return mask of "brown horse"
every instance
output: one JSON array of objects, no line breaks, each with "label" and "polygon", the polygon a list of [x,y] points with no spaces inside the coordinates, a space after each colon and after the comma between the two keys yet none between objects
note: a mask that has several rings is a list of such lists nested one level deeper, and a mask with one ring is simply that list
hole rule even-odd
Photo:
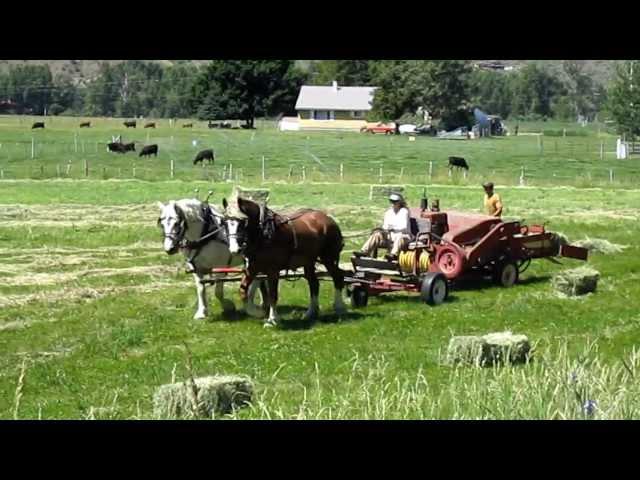
[{"label": "brown horse", "polygon": [[310,306],[305,316],[306,320],[316,319],[319,313],[319,281],[314,267],[317,261],[323,264],[332,278],[335,289],[334,306],[336,313],[341,314],[346,311],[342,298],[342,292],[344,285],[344,274],[339,267],[339,259],[344,243],[340,229],[336,222],[323,212],[309,209],[299,211],[289,216],[280,215],[267,208],[247,199],[237,198],[237,208],[233,204],[230,209],[227,200],[223,200],[230,253],[242,253],[247,259],[247,273],[241,285],[241,297],[245,299],[247,287],[258,274],[266,274],[268,279],[269,315],[264,326],[273,326],[277,324],[278,281],[280,271],[303,267],[310,291]]}]

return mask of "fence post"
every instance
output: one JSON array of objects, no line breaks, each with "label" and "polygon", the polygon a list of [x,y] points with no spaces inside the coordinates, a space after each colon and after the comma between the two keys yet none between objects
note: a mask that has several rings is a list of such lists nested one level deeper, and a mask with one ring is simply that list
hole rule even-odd
[{"label": "fence post", "polygon": [[521,174],[519,180],[519,184],[520,186],[524,186],[525,184],[525,167],[523,166],[521,166]]},{"label": "fence post", "polygon": [[74,133],[74,147],[75,153],[78,153],[77,133]]},{"label": "fence post", "polygon": [[433,165],[433,161],[429,161],[429,181],[433,180],[432,179]]},{"label": "fence post", "polygon": [[31,152],[31,159],[34,159],[35,157],[35,141],[34,137],[32,137]]},{"label": "fence post", "polygon": [[4,170],[2,169],[0,169],[0,179],[4,179]]},{"label": "fence post", "polygon": [[133,178],[136,178],[136,167],[134,162],[132,170],[132,174]]},{"label": "fence post", "polygon": [[264,182],[266,177],[265,170],[265,157],[263,154],[262,159],[262,181]]},{"label": "fence post", "polygon": [[382,164],[379,168],[379,172],[378,181],[379,184],[382,184],[383,178],[383,168]]},{"label": "fence post", "polygon": [[56,173],[58,178],[60,178],[60,166],[58,163],[56,166]]},{"label": "fence post", "polygon": [[121,178],[122,177],[122,173],[121,168],[118,168],[118,178]]},{"label": "fence post", "polygon": [[613,183],[614,179],[614,174],[613,169],[609,169],[609,175],[610,183]]},{"label": "fence post", "polygon": [[467,170],[465,170],[467,169],[463,170],[463,178],[466,179],[467,179]]},{"label": "fence post", "polygon": [[88,177],[89,175],[89,171],[88,160],[86,159],[84,159],[84,169],[85,177]]},{"label": "fence post", "polygon": [[306,181],[306,167],[304,164],[302,167],[302,178],[303,182]]},{"label": "fence post", "polygon": [[233,181],[233,167],[232,163],[229,164],[228,179],[229,179]]},{"label": "fence post", "polygon": [[293,166],[290,166],[288,174],[288,179],[290,182],[293,172]]},{"label": "fence post", "polygon": [[70,171],[72,164],[70,160],[67,165],[66,174],[66,176],[69,176]]},{"label": "fence post", "polygon": [[44,165],[41,164],[40,167],[40,172],[41,178],[44,177]]},{"label": "fence post", "polygon": [[174,179],[174,161],[172,158],[170,161],[170,175],[171,179]]},{"label": "fence post", "polygon": [[106,168],[104,165],[102,168],[102,175],[103,179],[106,179]]},{"label": "fence post", "polygon": [[344,167],[342,162],[340,165],[340,181],[342,182],[344,179]]},{"label": "fence post", "polygon": [[401,183],[403,175],[404,171],[404,167],[401,167],[401,168],[399,176],[399,180]]},{"label": "fence post", "polygon": [[85,151],[85,140],[83,140],[82,143],[82,152],[84,155]]},{"label": "fence post", "polygon": [[227,167],[226,163],[223,167],[222,177],[222,181],[225,181],[226,179]]},{"label": "fence post", "polygon": [[601,141],[600,148],[600,160],[603,161],[604,159],[604,141]]},{"label": "fence post", "polygon": [[373,198],[373,185],[371,185],[370,188],[369,196],[369,200],[372,200]]},{"label": "fence post", "polygon": [[566,138],[566,128],[563,128],[563,138]]}]

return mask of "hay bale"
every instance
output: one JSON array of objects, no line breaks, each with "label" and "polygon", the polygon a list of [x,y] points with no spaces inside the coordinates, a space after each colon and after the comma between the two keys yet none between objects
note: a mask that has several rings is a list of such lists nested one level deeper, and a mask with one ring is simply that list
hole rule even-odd
[{"label": "hay bale", "polygon": [[515,335],[508,331],[492,333],[482,336],[460,336],[451,338],[447,351],[446,363],[450,365],[461,364],[468,364],[478,366],[492,366],[504,363],[514,364],[519,363],[525,363],[531,354],[531,345],[526,335]]},{"label": "hay bale", "polygon": [[574,269],[567,270],[557,273],[552,279],[552,285],[554,289],[563,294],[569,296],[583,295],[591,292],[595,292],[600,275],[598,271],[589,267],[584,266]]},{"label": "hay bale", "polygon": [[236,198],[239,197],[266,204],[269,199],[270,191],[267,189],[247,189],[240,187],[235,187],[233,194]]},{"label": "hay bale", "polygon": [[194,399],[194,391],[190,380],[183,382],[163,385],[157,389],[153,397],[154,413],[158,418],[199,417],[210,418],[215,415],[231,413],[234,409],[246,406],[251,400],[253,392],[253,384],[249,377],[229,375],[224,376],[208,376],[194,379],[198,396]]},{"label": "hay bale", "polygon": [[478,364],[482,356],[483,344],[481,337],[477,336],[456,336],[451,338],[447,350],[446,363],[451,365],[459,363],[470,364]]},{"label": "hay bale", "polygon": [[627,245],[621,245],[610,242],[606,239],[602,239],[592,238],[586,237],[585,239],[574,242],[573,245],[580,247],[585,248],[592,252],[607,254],[621,253]]},{"label": "hay bale", "polygon": [[483,364],[491,365],[504,362],[514,364],[526,362],[531,351],[531,346],[527,336],[521,334],[517,335],[507,331],[503,332],[490,333],[482,337],[484,343],[482,360]]}]

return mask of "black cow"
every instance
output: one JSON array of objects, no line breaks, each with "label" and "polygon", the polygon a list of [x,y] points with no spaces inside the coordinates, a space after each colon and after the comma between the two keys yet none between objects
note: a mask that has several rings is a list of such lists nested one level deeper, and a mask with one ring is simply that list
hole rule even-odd
[{"label": "black cow", "polygon": [[215,161],[213,149],[207,149],[199,152],[196,156],[193,162],[194,166],[195,165],[199,162],[203,162],[201,161],[206,160],[211,164]]},{"label": "black cow", "polygon": [[191,123],[187,123],[189,124],[183,124],[183,128],[193,128],[193,124]]},{"label": "black cow", "polygon": [[448,163],[449,169],[455,167],[464,169],[468,171],[469,167],[465,159],[461,157],[450,156],[448,160]]},{"label": "black cow", "polygon": [[159,145],[156,144],[152,145],[144,146],[142,150],[139,155],[139,157],[148,156],[152,155],[152,154],[157,157],[158,151],[158,146]]},{"label": "black cow", "polygon": [[91,126],[91,122],[89,121],[85,122],[81,122],[80,124],[80,128],[90,128]]},{"label": "black cow", "polygon": [[154,122],[150,122],[146,124],[145,123],[144,128],[156,128],[156,124]]},{"label": "black cow", "polygon": [[43,122],[36,122],[32,124],[32,129],[45,128],[45,123]]},{"label": "black cow", "polygon": [[123,144],[122,145],[124,149],[124,152],[130,151],[134,151],[135,153],[135,143],[133,142],[129,142],[131,143]]},{"label": "black cow", "polygon": [[124,126],[128,128],[133,127],[131,128],[136,128],[136,122],[135,120],[133,121],[127,121],[123,122]]},{"label": "black cow", "polygon": [[125,148],[123,144],[118,142],[111,142],[107,144],[107,151],[110,152],[122,153],[123,155],[126,151]]}]

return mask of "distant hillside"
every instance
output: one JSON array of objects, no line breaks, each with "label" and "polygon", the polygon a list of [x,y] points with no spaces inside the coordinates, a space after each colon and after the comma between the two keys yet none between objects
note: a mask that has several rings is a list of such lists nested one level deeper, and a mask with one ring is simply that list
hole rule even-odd
[{"label": "distant hillside", "polygon": [[[86,81],[95,77],[101,63],[105,62],[112,65],[120,63],[125,60],[0,60],[0,72],[12,65],[21,65],[32,64],[37,65],[48,64],[54,76],[63,72],[78,81]],[[585,71],[598,83],[606,85],[612,77],[615,71],[615,65],[620,61],[614,60],[578,60],[584,64]],[[473,60],[473,62],[498,62],[518,66],[535,63],[561,77],[565,75],[562,70],[562,60]],[[297,65],[303,69],[307,70],[315,60],[296,60]],[[167,65],[174,64],[175,60],[151,60]],[[197,64],[206,64],[207,60],[193,60],[188,61]]]},{"label": "distant hillside", "polygon": [[[612,79],[615,72],[615,67],[619,60],[576,60],[583,64],[585,73],[589,74],[596,83],[605,85]],[[473,60],[473,62],[498,62],[506,65],[521,66],[529,64],[536,64],[544,68],[560,77],[564,77],[564,73],[562,67],[563,60]]]},{"label": "distant hillside", "polygon": [[[0,71],[3,71],[12,66],[23,65],[48,65],[54,77],[58,74],[66,74],[78,81],[86,81],[95,77],[102,63],[113,65],[120,63],[126,60],[0,60]],[[167,65],[171,65],[177,61],[169,60],[148,60]],[[197,64],[203,64],[207,62],[202,60],[194,60],[189,62]]]}]

